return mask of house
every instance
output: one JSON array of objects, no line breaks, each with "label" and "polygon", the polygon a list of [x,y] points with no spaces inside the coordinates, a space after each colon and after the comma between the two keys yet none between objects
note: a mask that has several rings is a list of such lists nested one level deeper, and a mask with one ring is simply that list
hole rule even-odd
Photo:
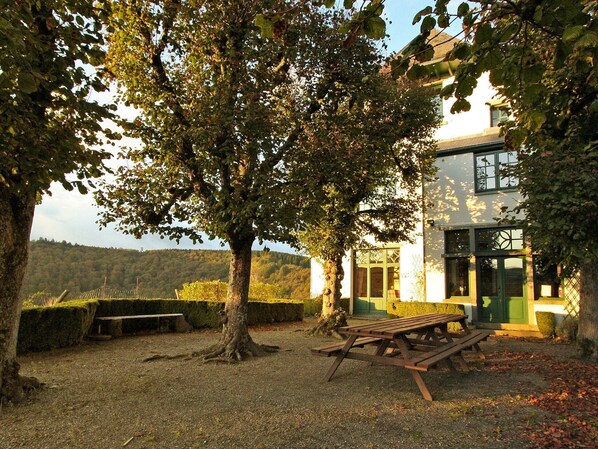
[{"label": "house", "polygon": [[[437,180],[423,186],[423,196],[433,205],[424,211],[412,243],[399,242],[366,249],[355,248],[347,255],[344,266],[343,296],[351,298],[350,313],[356,315],[385,315],[387,302],[394,299],[405,301],[448,302],[463,304],[471,320],[480,326],[498,329],[532,331],[536,329],[535,311],[553,311],[560,320],[566,315],[564,296],[566,288],[559,284],[557,266],[541,267],[521,229],[500,224],[498,220],[502,211],[515,207],[521,199],[516,178],[504,174],[501,169],[517,163],[516,154],[505,149],[504,140],[499,134],[499,123],[508,117],[508,107],[497,98],[487,74],[483,74],[470,98],[471,110],[457,114],[449,113],[454,99],[438,100],[438,112],[442,118],[442,124],[437,131],[438,150],[436,158]],[[438,88],[451,82],[455,63],[443,61],[444,54],[452,47],[451,36],[439,32],[434,38],[438,44],[435,56],[429,63],[434,74],[429,86]],[[312,264],[311,293],[314,297],[322,292],[322,267],[313,259]]]}]

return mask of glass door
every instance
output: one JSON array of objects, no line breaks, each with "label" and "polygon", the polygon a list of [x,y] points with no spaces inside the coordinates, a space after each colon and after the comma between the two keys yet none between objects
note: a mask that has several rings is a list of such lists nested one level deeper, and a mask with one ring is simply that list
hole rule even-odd
[{"label": "glass door", "polygon": [[372,249],[356,250],[355,255],[355,264],[354,297],[354,314],[386,314],[386,304],[388,299],[400,299],[400,249]]}]

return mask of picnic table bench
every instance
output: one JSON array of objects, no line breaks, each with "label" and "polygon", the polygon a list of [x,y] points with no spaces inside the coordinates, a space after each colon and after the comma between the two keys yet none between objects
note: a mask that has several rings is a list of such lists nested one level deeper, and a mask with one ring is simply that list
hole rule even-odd
[{"label": "picnic table bench", "polygon": [[160,325],[166,321],[170,327],[177,331],[183,331],[188,330],[189,326],[185,320],[183,313],[168,313],[164,314],[155,314],[133,315],[109,316],[95,317],[94,321],[97,327],[94,327],[97,331],[96,335],[102,335],[102,325],[108,325],[108,335],[114,337],[118,337],[122,336],[122,326],[123,320],[152,319],[156,320],[157,329],[160,329]]},{"label": "picnic table bench", "polygon": [[[466,362],[462,356],[462,351],[473,350],[482,360],[484,356],[479,346],[480,342],[488,338],[490,331],[482,330],[470,330],[466,323],[467,315],[453,314],[429,314],[413,317],[407,317],[339,328],[339,333],[348,337],[345,342],[313,348],[311,353],[327,356],[334,356],[335,360],[324,378],[329,381],[342,361],[346,358],[364,361],[374,364],[400,366],[409,370],[425,399],[432,400],[432,396],[419,372],[431,370],[441,362],[446,362],[453,371],[456,363],[464,372],[469,371]],[[451,321],[461,323],[462,331],[459,333],[448,333],[448,325]],[[352,349],[374,346],[375,350],[371,353]]]}]

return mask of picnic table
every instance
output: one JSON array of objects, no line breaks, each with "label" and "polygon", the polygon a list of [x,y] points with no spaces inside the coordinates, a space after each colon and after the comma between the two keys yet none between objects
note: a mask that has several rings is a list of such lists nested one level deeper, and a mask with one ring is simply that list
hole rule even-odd
[{"label": "picnic table", "polygon": [[[446,362],[453,371],[458,364],[462,371],[468,372],[467,364],[461,353],[466,350],[473,350],[481,360],[485,358],[478,344],[490,335],[490,330],[471,330],[466,326],[467,315],[455,314],[440,314],[436,313],[411,317],[407,317],[341,327],[339,333],[348,337],[346,342],[313,348],[312,352],[318,355],[335,356],[335,360],[326,374],[325,378],[328,382],[344,359],[353,359],[378,364],[404,367],[410,372],[425,400],[433,400],[432,396],[420,374],[435,367],[441,362]],[[460,332],[449,332],[448,323],[459,323],[461,328]],[[369,345],[375,348],[373,352],[355,351],[354,348],[362,348]]]}]

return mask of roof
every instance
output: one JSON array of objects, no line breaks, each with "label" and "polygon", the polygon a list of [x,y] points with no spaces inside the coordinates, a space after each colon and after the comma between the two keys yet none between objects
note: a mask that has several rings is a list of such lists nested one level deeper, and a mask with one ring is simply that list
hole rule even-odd
[{"label": "roof", "polygon": [[[433,29],[430,33],[428,40],[434,49],[434,53],[432,59],[421,64],[431,68],[431,81],[440,79],[452,75],[459,62],[458,60],[445,61],[446,56],[458,42],[458,38],[437,29]],[[402,54],[409,45],[408,44],[390,59],[400,58]],[[390,65],[386,64],[382,69],[382,73],[386,73],[390,72]]]},{"label": "roof", "polygon": [[432,58],[428,63],[431,63],[440,59],[444,59],[447,54],[453,49],[458,40],[455,36],[450,35],[444,32],[437,29],[433,29],[430,33],[428,41],[434,49],[434,54]]},{"label": "roof", "polygon": [[497,132],[488,134],[473,135],[450,139],[438,142],[438,156],[470,152],[474,152],[476,150],[482,150],[497,146],[503,145],[504,141],[504,136],[499,136]]}]

